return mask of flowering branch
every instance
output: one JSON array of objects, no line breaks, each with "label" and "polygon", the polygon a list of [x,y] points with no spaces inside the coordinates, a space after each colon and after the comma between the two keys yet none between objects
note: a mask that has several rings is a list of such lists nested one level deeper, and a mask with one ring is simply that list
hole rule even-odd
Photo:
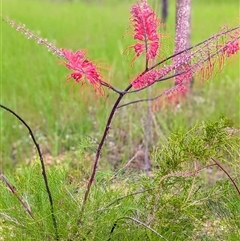
[{"label": "flowering branch", "polygon": [[[157,82],[168,79],[170,79],[165,76],[171,74],[170,78],[178,76],[178,83],[182,83],[183,81],[186,83],[190,80],[192,76],[200,72],[202,75],[202,79],[205,80],[211,77],[214,69],[216,69],[216,64],[219,64],[218,68],[221,70],[224,60],[232,55],[236,54],[239,50],[239,44],[240,32],[239,30],[240,26],[239,26],[226,31],[222,31],[214,36],[203,42],[192,47],[188,48],[165,59],[161,61],[142,73],[137,76],[132,82],[133,87],[139,91],[147,88]],[[179,61],[172,64],[166,65],[162,68],[156,69],[156,67],[170,60],[174,60],[178,55]],[[190,50],[194,50],[187,55],[184,54]],[[129,93],[138,92],[136,91],[130,91]],[[180,58],[179,55],[184,55]],[[179,72],[175,73],[176,69]]]},{"label": "flowering branch", "polygon": [[[239,51],[239,45],[238,41],[239,37],[239,30],[240,26],[233,28],[221,31],[208,39],[201,42],[192,47],[187,48],[164,59],[153,65],[147,68],[132,81],[132,86],[137,90],[129,91],[121,91],[101,79],[101,78],[96,65],[92,62],[86,59],[86,51],[80,50],[74,52],[63,49],[59,49],[50,43],[45,39],[41,38],[34,34],[23,25],[20,25],[9,19],[2,16],[3,20],[8,23],[18,31],[23,33],[28,39],[32,39],[36,41],[40,44],[45,45],[49,51],[66,60],[64,63],[66,67],[74,71],[68,76],[68,80],[72,78],[78,83],[82,79],[86,80],[94,86],[94,90],[102,95],[104,93],[102,87],[103,86],[108,88],[119,94],[132,93],[138,92],[147,88],[156,82],[165,80],[176,77],[183,79],[188,78],[194,73],[190,73],[193,67],[195,68],[194,75],[197,71],[196,68],[204,74],[206,74],[201,77],[205,80],[211,76],[215,62],[209,57],[217,56],[210,53],[212,49],[216,50],[217,48],[222,47],[222,54],[219,62],[221,65],[225,57],[229,57]],[[157,51],[159,47],[156,42],[159,37],[157,34],[157,28],[159,25],[159,21],[155,16],[152,10],[147,4],[147,0],[141,0],[138,5],[133,5],[131,12],[132,16],[131,20],[134,27],[134,38],[140,41],[142,45],[145,43],[146,49],[138,52],[136,46],[129,46],[134,49],[138,57],[145,51],[147,61],[157,56]],[[177,64],[167,65],[159,69],[155,69],[159,66],[170,60],[174,59],[178,56],[181,61]],[[166,75],[176,70],[177,69],[183,70],[179,73],[166,78]],[[201,60],[205,55],[205,61],[201,61],[201,64],[208,63],[205,67],[201,66],[199,60]],[[185,66],[186,62],[189,62],[189,58],[193,62],[192,66]],[[195,50],[184,58],[180,55],[186,55],[185,53],[191,50]],[[147,46],[156,46],[148,51]],[[230,38],[225,41],[223,41],[226,36]],[[157,24],[151,25],[155,20]],[[223,43],[219,43],[222,38]],[[145,39],[142,37],[146,35]],[[83,85],[86,82],[82,82]]]},{"label": "flowering branch", "polygon": [[[204,64],[206,62],[222,53],[223,53],[228,57],[233,54],[234,54],[239,50],[239,46],[236,43],[237,40],[240,39],[240,36],[236,38],[227,42],[227,45],[223,45],[225,46],[219,48],[216,52],[202,60],[197,63],[192,69],[188,68],[184,71],[176,73],[172,75],[166,76],[167,77],[157,79],[153,81],[148,85],[139,89],[131,91],[128,91],[128,94],[138,92],[147,88],[150,86],[154,85],[155,83],[165,81],[177,77],[182,78],[182,81],[179,81],[175,86],[152,98],[143,99],[132,101],[121,105],[117,108],[122,108],[122,107],[134,104],[141,102],[152,101],[154,101],[159,98],[175,92],[178,92],[180,90],[185,90],[185,88],[184,84],[188,82],[190,77],[189,78],[187,77],[192,75],[192,76],[200,71],[201,71],[203,75],[202,78],[205,80],[210,77],[210,73],[204,73],[205,70],[209,70],[209,67],[205,67]],[[152,76],[150,73],[149,78],[150,78],[154,79],[156,73],[155,72]],[[211,70],[213,70],[213,63],[210,64]],[[147,79],[146,76],[148,76],[147,74],[145,77],[144,79]]]},{"label": "flowering branch", "polygon": [[[205,69],[205,70],[210,68],[206,66],[204,67],[204,63],[206,63],[214,57],[220,57],[219,64],[222,64],[218,67],[221,69],[224,59],[225,58],[237,53],[239,50],[239,45],[238,41],[240,37],[239,32],[240,26],[235,27],[224,31],[222,31],[203,41],[191,47],[185,49],[166,58],[162,60],[145,70],[141,73],[131,82],[135,85],[136,89],[128,92],[126,93],[128,94],[139,92],[151,86],[157,82],[161,82],[167,80],[177,77],[181,75],[183,76],[189,74],[189,76],[191,71],[191,66],[188,66],[188,68],[183,68],[181,72],[176,73],[172,73],[175,69],[181,65],[184,65],[184,63],[179,63],[178,66],[170,65],[166,65],[161,69],[154,70],[159,66],[173,59],[177,56],[189,51],[190,50],[194,50],[191,54],[192,58],[197,57],[200,62],[195,61],[195,71],[191,74],[203,73]],[[230,39],[219,45],[216,40],[229,34]],[[209,56],[209,51],[208,53],[210,47],[213,47],[216,51]],[[209,75],[207,76],[202,75],[202,79],[205,80],[211,76],[209,70]],[[119,93],[125,94],[126,92],[120,91]],[[214,44],[211,42],[215,40],[217,42]],[[206,53],[204,53],[203,49],[207,49]],[[197,56],[197,55],[202,52],[201,56]],[[197,65],[200,69],[196,69]],[[137,88],[142,85],[144,87]],[[205,56],[204,61],[202,58]],[[212,72],[213,70],[212,66],[211,68]],[[235,33],[234,35],[230,33]],[[204,68],[200,68],[202,66]]]},{"label": "flowering branch", "polygon": [[[186,49],[160,62],[153,67],[148,69],[147,66],[142,74],[141,74],[126,88],[124,92],[120,94],[113,107],[111,111],[100,143],[97,151],[92,172],[91,176],[88,182],[87,189],[85,193],[84,199],[82,207],[82,213],[85,205],[89,195],[90,189],[93,183],[97,169],[98,164],[101,151],[111,124],[114,115],[117,109],[120,102],[125,94],[132,92],[128,91],[133,87],[142,89],[147,88],[157,82],[172,78],[178,76],[185,77],[175,87],[181,89],[186,80],[188,82],[189,77],[201,71],[204,73],[205,69],[209,71],[208,76],[204,75],[203,77],[210,77],[216,62],[216,58],[212,60],[213,57],[217,57],[220,52],[220,57],[229,56],[236,53],[239,49],[238,39],[240,38],[238,29],[239,27],[234,28],[234,29],[219,33],[213,37],[201,43],[205,45],[204,46],[195,50],[186,58],[181,58],[181,61],[179,63],[163,67],[159,70],[155,70],[154,68],[170,59],[172,59],[176,56],[182,54],[180,53],[185,53]],[[187,66],[179,73],[168,76],[167,75],[178,68],[184,66],[186,60],[189,60],[190,57],[192,66]],[[235,31],[234,34],[229,36],[234,40],[228,41],[223,43],[222,46],[218,44],[220,38],[224,37],[228,33]],[[141,29],[137,24],[136,31],[140,36],[145,33],[138,30]],[[142,52],[141,50],[140,52],[136,52],[138,57]],[[139,40],[141,40],[141,36],[136,38]],[[137,23],[141,23],[141,18]],[[147,1],[139,1],[145,3]],[[187,49],[194,49],[192,47]],[[194,47],[200,46],[199,44]],[[207,62],[206,66],[203,65]],[[146,64],[148,59],[146,58]],[[134,39],[136,36],[134,34]],[[212,52],[212,47],[214,49]],[[224,59],[220,59],[221,61]],[[146,38],[145,41],[146,44]],[[150,72],[152,70],[154,71]]]},{"label": "flowering branch", "polygon": [[117,93],[121,93],[121,92],[106,82],[101,79],[97,66],[91,61],[86,58],[86,51],[82,50],[79,50],[74,53],[65,49],[60,49],[55,46],[47,41],[47,39],[44,39],[38,36],[25,27],[25,25],[18,24],[8,18],[4,17],[0,15],[5,22],[9,24],[19,32],[23,33],[27,39],[33,39],[39,44],[47,47],[48,51],[51,51],[55,55],[65,60],[64,65],[69,69],[74,71],[68,76],[68,80],[72,78],[78,83],[83,79],[82,85],[86,84],[86,80],[93,85],[95,92],[103,96],[104,92],[102,86],[106,87]]}]

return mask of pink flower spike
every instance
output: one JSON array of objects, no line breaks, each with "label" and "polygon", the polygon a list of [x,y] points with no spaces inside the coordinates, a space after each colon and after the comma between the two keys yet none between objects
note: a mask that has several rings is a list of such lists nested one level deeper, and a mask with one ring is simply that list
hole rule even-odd
[{"label": "pink flower spike", "polygon": [[129,48],[133,48],[136,55],[134,59],[139,56],[144,52],[145,52],[147,61],[156,57],[159,46],[159,37],[157,31],[157,29],[160,24],[159,19],[158,19],[153,11],[148,4],[146,0],[139,0],[137,4],[133,5],[131,8],[131,18],[133,29],[134,35],[134,39],[139,41],[139,42]]},{"label": "pink flower spike", "polygon": [[217,49],[219,48],[223,48],[222,49],[223,54],[227,57],[231,57],[230,56],[235,54],[240,50],[239,37],[240,31],[238,28],[236,31],[230,34],[228,34],[229,40],[222,44],[217,45]]},{"label": "pink flower spike", "polygon": [[229,41],[227,42],[225,47],[223,49],[223,53],[226,54],[227,57],[229,57],[234,54],[236,53],[240,50],[239,43],[237,39],[236,39],[232,41]]},{"label": "pink flower spike", "polygon": [[163,78],[164,77],[168,74],[170,73],[173,68],[172,66],[167,66],[156,70],[152,70],[143,74],[141,74],[134,79],[131,84],[132,84],[133,88],[137,89],[142,88],[146,86],[148,86],[152,84],[159,79]]},{"label": "pink flower spike", "polygon": [[103,94],[103,90],[101,85],[102,81],[100,75],[97,71],[97,66],[96,66],[91,62],[85,58],[86,52],[81,50],[79,50],[74,53],[71,51],[67,51],[69,50],[62,49],[62,52],[64,57],[67,61],[68,62],[64,62],[65,66],[69,69],[74,71],[68,77],[68,79],[74,79],[78,84],[82,79],[82,84],[86,84],[86,80],[94,86],[94,90],[102,95]]}]

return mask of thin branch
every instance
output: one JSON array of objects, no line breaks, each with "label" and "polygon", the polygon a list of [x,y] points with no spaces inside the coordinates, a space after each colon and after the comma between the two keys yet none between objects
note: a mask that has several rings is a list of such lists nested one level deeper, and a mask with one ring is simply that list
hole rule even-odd
[{"label": "thin branch", "polygon": [[17,225],[23,227],[21,228],[26,228],[23,224],[18,222],[17,220],[5,213],[1,212],[0,211],[0,216],[2,216],[6,219],[4,220],[7,220],[15,224],[15,228],[16,226]]},{"label": "thin branch", "polygon": [[102,208],[96,211],[102,211],[108,208],[114,204],[126,198],[140,194],[142,194],[142,193],[150,191],[158,188],[159,187],[156,187],[152,188],[146,189],[132,193],[118,198],[113,201],[103,208]]},{"label": "thin branch", "polygon": [[205,166],[195,170],[196,171],[190,172],[176,172],[167,174],[161,178],[157,187],[153,187],[153,188],[146,189],[132,193],[129,194],[118,198],[113,201],[103,208],[97,211],[104,211],[102,210],[106,209],[116,203],[126,198],[146,192],[159,188],[159,184],[166,179],[170,177],[188,177],[197,175],[197,174],[205,169],[215,166],[217,165],[215,164],[210,164]]},{"label": "thin branch", "polygon": [[101,85],[106,87],[110,89],[119,94],[122,94],[124,92],[117,89],[111,85],[106,82],[101,80],[100,83]]},{"label": "thin branch", "polygon": [[[168,240],[160,234],[155,230],[153,229],[149,226],[137,219],[129,216],[123,216],[125,217],[118,218],[115,222],[110,232],[110,234],[111,236],[113,232],[117,225],[117,222],[120,220],[124,219],[128,219],[140,225],[141,225],[147,229],[148,229],[161,238],[166,241]],[[111,237],[109,237],[108,241],[112,240],[111,239]]]},{"label": "thin branch", "polygon": [[[184,203],[187,203],[191,196],[194,189],[195,182],[196,180],[196,178],[195,175],[191,184],[191,186],[186,199],[185,198]],[[194,164],[195,169],[196,171],[197,166],[196,161]]]},{"label": "thin branch", "polygon": [[127,163],[114,174],[108,181],[109,182],[113,180],[113,178],[114,180],[116,176],[122,171],[129,166],[132,162],[133,161],[135,160],[138,155],[138,151]]},{"label": "thin branch", "polygon": [[235,181],[234,180],[230,175],[222,166],[216,159],[212,158],[210,159],[215,162],[215,163],[228,177],[234,186],[237,191],[239,196],[240,196],[240,190],[237,185]]},{"label": "thin branch", "polygon": [[51,213],[53,224],[55,231],[55,236],[56,240],[59,240],[58,229],[56,218],[54,212],[53,200],[51,192],[49,187],[47,175],[43,158],[40,148],[39,144],[38,144],[32,131],[28,124],[18,115],[15,112],[8,108],[0,104],[0,108],[2,108],[16,117],[27,129],[37,150],[38,155],[40,160],[44,182],[46,189],[50,205]]},{"label": "thin branch", "polygon": [[192,172],[176,172],[168,174],[164,176],[160,179],[159,184],[164,180],[170,177],[187,177],[194,176],[203,170],[207,168],[209,168],[217,165],[215,164],[210,164],[208,165],[207,165],[196,170]]},{"label": "thin branch", "polygon": [[142,99],[129,102],[118,106],[118,110],[119,109],[126,106],[142,102],[150,101],[154,101],[161,97],[170,93],[177,89],[178,87],[182,85],[182,83],[178,83],[180,84],[177,84],[169,89],[158,95],[152,98]]},{"label": "thin branch", "polygon": [[[90,190],[94,180],[97,170],[97,168],[101,152],[102,148],[107,136],[108,132],[110,128],[111,123],[115,113],[120,102],[124,96],[126,94],[119,94],[119,96],[115,102],[109,115],[102,138],[98,146],[92,171],[90,178],[88,182],[86,191],[84,197],[82,206],[81,211],[81,213],[83,213],[89,194]],[[129,85],[125,90],[127,92],[132,86],[133,85]],[[78,221],[79,224],[81,221],[81,216],[80,219]]]},{"label": "thin branch", "polygon": [[8,180],[5,175],[1,172],[0,173],[0,177],[2,180],[8,187],[12,193],[12,194],[16,196],[16,197],[22,205],[26,211],[30,216],[33,220],[34,218],[34,216],[29,207],[24,201],[18,193],[16,189]]},{"label": "thin branch", "polygon": [[[143,121],[143,128],[145,133],[144,134],[144,147],[145,145],[144,153],[144,170],[147,176],[151,175],[150,174],[151,168],[151,163],[149,159],[149,154],[150,142],[152,130],[152,124],[153,126],[152,119],[152,110],[151,112],[152,106],[152,104],[153,103],[149,102],[147,104],[147,114],[144,120]],[[148,97],[152,96],[151,95],[152,87],[148,88]]]}]

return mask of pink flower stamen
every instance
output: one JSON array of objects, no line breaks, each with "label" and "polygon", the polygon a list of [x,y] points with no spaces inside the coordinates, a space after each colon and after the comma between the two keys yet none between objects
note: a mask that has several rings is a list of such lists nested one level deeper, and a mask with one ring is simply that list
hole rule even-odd
[{"label": "pink flower stamen", "polygon": [[152,59],[156,57],[159,46],[159,37],[157,31],[157,30],[159,23],[159,19],[158,19],[153,11],[148,4],[146,0],[139,0],[138,4],[133,5],[131,9],[131,15],[132,15],[131,19],[133,27],[134,37],[134,39],[140,41],[140,43],[137,43],[129,48],[133,48],[136,55],[133,60],[135,59],[143,53],[145,52],[146,54],[146,59],[148,60]]},{"label": "pink flower stamen", "polygon": [[132,84],[133,88],[137,89],[142,88],[146,86],[148,86],[152,84],[158,80],[165,76],[172,70],[172,66],[168,66],[155,70],[153,70],[143,74],[141,74],[134,79],[131,84]]},{"label": "pink flower stamen", "polygon": [[226,43],[218,45],[217,44],[217,48],[223,48],[222,50],[223,54],[227,57],[231,57],[230,56],[235,54],[240,50],[239,39],[239,35],[240,31],[238,30],[231,34],[228,34],[228,38],[229,36],[230,40],[226,41]]},{"label": "pink flower stamen", "polygon": [[97,66],[96,66],[91,62],[85,58],[86,54],[86,51],[83,51],[79,50],[74,53],[71,51],[67,51],[69,50],[62,49],[62,52],[64,57],[67,61],[68,62],[64,62],[65,66],[71,70],[75,71],[71,73],[68,77],[68,79],[73,79],[77,82],[83,81],[82,84],[86,84],[86,80],[94,86],[94,90],[102,95],[103,93],[102,87],[101,85],[102,81],[100,75],[97,71]]},{"label": "pink flower stamen", "polygon": [[229,57],[234,54],[235,54],[240,50],[239,43],[237,39],[236,39],[232,41],[229,41],[227,42],[225,47],[223,49],[223,53],[226,54],[227,57]]}]

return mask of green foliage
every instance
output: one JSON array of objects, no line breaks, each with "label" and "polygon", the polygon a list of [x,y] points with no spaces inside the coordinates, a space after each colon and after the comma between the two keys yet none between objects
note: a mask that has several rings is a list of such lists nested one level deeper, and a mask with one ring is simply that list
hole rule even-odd
[{"label": "green foliage", "polygon": [[[97,139],[104,126],[109,108],[115,95],[111,93],[104,99],[98,100],[86,86],[80,87],[65,82],[67,70],[61,66],[61,61],[32,40],[28,40],[5,23],[2,23],[2,77],[0,81],[1,91],[1,103],[7,106],[21,115],[37,134],[40,146],[53,156],[57,156],[61,153],[78,149],[78,145],[84,134]],[[143,67],[140,62],[136,62],[132,69],[129,65],[131,57],[122,54],[126,46],[132,45],[131,39],[123,36],[126,32],[128,25],[129,8],[132,2],[128,1],[103,1],[103,5],[95,4],[85,4],[81,1],[44,1],[12,0],[3,2],[2,14],[14,20],[18,23],[22,23],[33,32],[55,44],[57,47],[75,50],[80,49],[87,49],[89,58],[98,61],[103,68],[103,74],[104,80],[109,81],[120,89],[125,87]],[[208,83],[201,84],[196,80],[194,86],[194,96],[191,100],[191,104],[182,105],[181,111],[161,110],[161,114],[155,113],[166,127],[166,136],[178,126],[191,127],[196,120],[202,121],[214,118],[222,113],[232,119],[239,128],[239,114],[237,110],[239,105],[239,83],[238,61],[233,61]],[[227,24],[231,26],[238,24],[238,5],[235,1],[217,3],[213,1],[194,1],[192,19],[192,45],[219,31],[220,27]],[[32,150],[27,134],[14,118],[1,110],[1,121],[0,134],[2,146],[1,152],[3,164],[9,168],[28,158],[32,159]],[[142,104],[119,111],[112,132],[126,126],[127,144],[130,148],[124,151],[127,158],[131,156],[139,141],[139,134],[142,130],[141,124],[145,111]],[[167,31],[168,37],[164,38],[160,55],[165,56],[172,53],[175,20],[174,15],[174,4],[170,4],[170,13],[167,25]],[[152,91],[159,93],[167,86],[172,86],[171,82],[164,84],[160,84]],[[142,92],[141,96],[135,95],[126,96],[125,102],[135,99],[141,98],[146,94]],[[152,0],[154,7],[159,1]],[[117,146],[122,146],[120,137]],[[108,159],[108,157],[103,153],[104,159]],[[127,112],[135,113],[129,116]],[[211,24],[208,19],[212,19]]]},{"label": "green foliage", "polygon": [[[182,130],[172,133],[168,139],[168,143],[160,148],[156,147],[156,149],[153,155],[154,159],[161,168],[161,174],[169,173],[169,171],[178,171],[183,169],[185,162],[190,163],[198,162],[204,164],[208,163],[211,158],[214,158],[223,160],[228,158],[230,153],[235,157],[240,154],[236,149],[240,144],[237,138],[234,137],[229,134],[231,129],[231,122],[225,118],[222,118],[218,121],[212,121],[204,123],[197,124],[191,129],[187,133]],[[231,161],[226,161],[229,163]]]},{"label": "green foliage", "polygon": [[[47,170],[54,201],[55,212],[59,229],[60,240],[165,240],[174,240],[178,241],[189,240],[235,240],[240,237],[239,230],[240,200],[236,190],[223,172],[219,180],[206,181],[214,175],[209,176],[204,168],[206,164],[214,163],[211,158],[218,158],[239,186],[240,182],[236,168],[239,164],[239,157],[238,153],[240,141],[236,134],[229,133],[230,122],[223,117],[217,121],[203,122],[186,131],[180,130],[171,135],[166,143],[161,145],[152,153],[154,166],[156,165],[153,178],[140,174],[119,174],[114,178],[111,172],[99,172],[83,214],[80,212],[85,188],[85,172],[84,167],[76,171],[70,160],[66,160],[59,166],[49,166]],[[7,241],[11,236],[11,240],[34,240],[54,240],[54,230],[52,225],[50,211],[46,193],[41,175],[39,164],[35,163],[28,166],[22,166],[13,173],[5,173],[18,192],[28,204],[35,217],[34,221],[29,217],[19,202],[7,188],[2,181],[1,185],[0,208],[2,230],[1,234]],[[86,138],[80,146],[79,159],[84,158],[84,147],[91,145]],[[219,172],[215,166],[212,172]],[[224,158],[229,159],[226,163]]]}]

